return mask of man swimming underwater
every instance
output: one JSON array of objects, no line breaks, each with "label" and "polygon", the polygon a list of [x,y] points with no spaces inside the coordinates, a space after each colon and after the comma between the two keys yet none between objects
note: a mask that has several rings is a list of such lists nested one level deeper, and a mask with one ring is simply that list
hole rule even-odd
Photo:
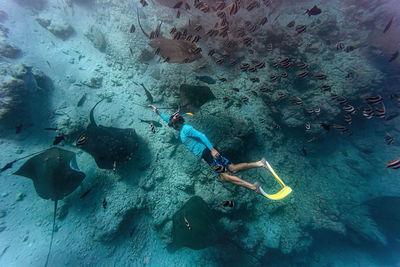
[{"label": "man swimming underwater", "polygon": [[148,105],[156,114],[160,115],[163,120],[168,123],[168,125],[176,130],[180,131],[180,138],[182,142],[186,147],[186,148],[209,164],[212,169],[218,174],[221,180],[233,183],[234,184],[246,187],[263,195],[258,181],[252,184],[236,176],[225,173],[228,171],[234,174],[242,170],[258,167],[264,167],[263,159],[257,162],[233,164],[227,159],[219,154],[219,153],[213,146],[205,135],[194,128],[190,125],[184,123],[184,117],[177,111],[170,117],[158,111],[158,109],[153,105]]}]

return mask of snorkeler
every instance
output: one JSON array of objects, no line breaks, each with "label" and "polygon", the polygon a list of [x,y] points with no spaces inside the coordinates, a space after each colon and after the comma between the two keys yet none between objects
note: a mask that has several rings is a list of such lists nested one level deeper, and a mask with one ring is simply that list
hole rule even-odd
[{"label": "snorkeler", "polygon": [[163,120],[168,123],[168,125],[176,130],[180,131],[180,138],[182,142],[186,147],[186,148],[209,164],[212,169],[218,174],[221,180],[233,183],[234,184],[246,187],[263,195],[261,190],[262,190],[258,182],[252,184],[239,178],[239,177],[225,173],[228,171],[234,174],[240,171],[256,167],[264,167],[262,160],[255,162],[234,164],[220,154],[213,146],[205,135],[194,128],[190,125],[184,123],[184,118],[182,118],[188,114],[180,114],[178,109],[171,117],[169,117],[162,113],[153,105],[148,105],[156,114],[160,115]]}]

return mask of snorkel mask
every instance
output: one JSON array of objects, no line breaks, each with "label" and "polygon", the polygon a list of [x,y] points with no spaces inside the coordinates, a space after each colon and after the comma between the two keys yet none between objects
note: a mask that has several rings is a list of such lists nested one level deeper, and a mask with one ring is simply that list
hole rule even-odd
[{"label": "snorkel mask", "polygon": [[184,122],[183,117],[187,116],[188,115],[194,116],[193,115],[192,113],[188,113],[180,114],[179,111],[180,113],[180,108],[178,108],[178,110],[174,112],[171,116],[169,120],[168,126],[174,126],[175,123],[179,121]]}]

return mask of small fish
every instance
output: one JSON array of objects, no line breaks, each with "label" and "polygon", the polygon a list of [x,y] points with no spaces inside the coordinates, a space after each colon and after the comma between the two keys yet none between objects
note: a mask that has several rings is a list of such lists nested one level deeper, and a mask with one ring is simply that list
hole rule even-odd
[{"label": "small fish", "polygon": [[187,228],[189,229],[187,230],[192,230],[192,228],[189,223],[185,216],[184,215],[184,220]]},{"label": "small fish", "polygon": [[251,79],[250,77],[250,81],[254,82],[252,83],[260,82],[260,79],[256,77],[252,77]]},{"label": "small fish", "polygon": [[106,209],[107,205],[107,202],[105,197],[104,196],[102,203],[103,209]]},{"label": "small fish", "polygon": [[57,131],[57,128],[46,127],[48,128],[44,128],[44,130],[51,131]]},{"label": "small fish", "polygon": [[129,47],[130,54],[133,55],[133,51],[132,48]]},{"label": "small fish", "polygon": [[337,130],[341,133],[348,132],[349,130],[347,127],[339,125],[332,125],[333,128]]},{"label": "small fish", "polygon": [[386,141],[387,145],[390,145],[394,143],[394,139],[389,135],[390,134],[386,132],[385,135],[385,143]]},{"label": "small fish", "polygon": [[228,79],[221,77],[223,78],[219,78],[219,81],[224,82],[228,81],[226,80]]},{"label": "small fish", "polygon": [[322,85],[322,87],[323,91],[327,91],[330,92],[331,91],[331,87],[328,85]]},{"label": "small fish", "polygon": [[233,201],[229,200],[230,201],[222,201],[221,204],[223,207],[234,207],[234,205],[235,205]]},{"label": "small fish", "polygon": [[299,34],[305,31],[306,29],[306,25],[297,25],[295,29],[298,34]]},{"label": "small fish", "polygon": [[145,92],[147,99],[150,103],[153,103],[153,98],[151,94],[145,87],[143,83],[141,83],[141,85],[143,88]]},{"label": "small fish", "polygon": [[354,46],[348,45],[350,46],[346,46],[344,49],[345,52],[348,53],[354,50],[356,48]]},{"label": "small fish", "polygon": [[364,97],[368,104],[378,104],[382,103],[382,99],[383,100],[381,96],[379,95],[375,96],[366,96]]},{"label": "small fish", "polygon": [[293,20],[289,22],[286,26],[289,28],[291,28],[295,26],[295,21]]},{"label": "small fish", "polygon": [[356,110],[355,109],[352,105],[347,105],[349,104],[345,105],[344,104],[343,109],[344,111],[349,114],[354,114]]},{"label": "small fish", "polygon": [[182,6],[183,2],[184,1],[180,1],[176,3],[172,8],[178,8],[178,9]]},{"label": "small fish", "polygon": [[196,79],[206,83],[209,84],[215,84],[216,82],[217,81],[212,78],[208,76],[196,76]]},{"label": "small fish", "polygon": [[297,76],[302,78],[306,78],[304,77],[308,76],[309,73],[307,71],[303,71],[298,73],[297,72]]},{"label": "small fish", "polygon": [[345,46],[343,42],[338,42],[338,44],[337,42],[335,46],[337,50],[344,50]]},{"label": "small fish", "polygon": [[374,111],[374,116],[378,117],[379,118],[385,118],[386,114],[386,110],[384,105],[381,106],[383,107],[376,107]]},{"label": "small fish", "polygon": [[113,163],[113,172],[115,175],[116,172],[117,164],[115,160]]},{"label": "small fish", "polygon": [[259,122],[261,123],[265,123],[265,119],[263,118],[259,118]]},{"label": "small fish", "polygon": [[400,159],[396,159],[396,160],[388,162],[387,164],[387,168],[397,169],[400,168]]},{"label": "small fish", "polygon": [[272,82],[277,80],[278,77],[274,75],[271,75],[270,78],[271,83]]},{"label": "small fish", "polygon": [[80,136],[76,142],[76,146],[78,146],[78,147],[83,145],[87,140],[86,136],[85,135],[81,135],[83,136]]},{"label": "small fish", "polygon": [[144,0],[140,0],[140,2],[144,8],[146,6],[149,4]]},{"label": "small fish", "polygon": [[240,91],[239,88],[232,88],[233,91],[238,92]]},{"label": "small fish", "polygon": [[53,145],[57,145],[58,144],[62,141],[65,141],[65,136],[63,135],[59,135],[61,136],[56,136],[53,142]]},{"label": "small fish", "polygon": [[311,9],[309,10],[308,8],[305,14],[308,14],[309,16],[313,15],[317,15],[321,14],[322,10],[321,9],[316,6],[318,5],[313,5],[315,6]]},{"label": "small fish", "polygon": [[306,123],[305,126],[306,131],[308,131],[312,128],[311,127],[310,123]]},{"label": "small fish", "polygon": [[324,123],[320,123],[321,127],[322,127],[327,131],[329,131],[331,126],[331,125]]},{"label": "small fish", "polygon": [[148,124],[152,123],[155,127],[162,127],[162,124],[156,121],[149,120],[145,120],[141,119],[139,120],[144,123],[150,123]]},{"label": "small fish", "polygon": [[130,33],[134,33],[135,31],[135,26],[136,25],[132,24],[129,30]]},{"label": "small fish", "polygon": [[324,74],[320,73],[315,73],[314,76],[316,78],[319,80],[323,80],[327,78],[328,77]]},{"label": "small fish", "polygon": [[398,57],[399,53],[398,49],[396,52],[392,54],[388,62],[392,62],[393,61]]},{"label": "small fish", "polygon": [[46,61],[47,64],[50,69],[51,67],[51,63],[50,65],[49,61]]},{"label": "small fish", "polygon": [[87,94],[85,93],[84,93],[79,100],[77,104],[77,107],[79,107],[83,105],[85,103]]},{"label": "small fish", "polygon": [[373,116],[373,110],[369,105],[368,107],[364,107],[363,110],[363,116],[368,119],[371,119]]},{"label": "small fish", "polygon": [[21,132],[22,128],[22,124],[20,124],[16,126],[15,129],[16,129],[15,133],[18,134]]},{"label": "small fish", "polygon": [[186,4],[184,5],[186,10],[190,10],[190,5],[188,3],[184,3]]},{"label": "small fish", "polygon": [[286,78],[288,77],[288,74],[285,72],[281,72],[281,77]]},{"label": "small fish", "polygon": [[351,116],[346,114],[345,116],[344,114],[344,118],[346,122],[350,125],[352,124],[352,117]]},{"label": "small fish", "polygon": [[273,127],[274,127],[274,129],[280,130],[281,128],[281,126],[279,124],[275,123]]},{"label": "small fish", "polygon": [[386,33],[390,28],[393,22],[394,17],[393,16],[387,24],[385,28],[384,29],[383,33]]},{"label": "small fish", "polygon": [[89,193],[91,190],[91,188],[88,189],[88,190],[83,193],[80,197],[80,199],[82,199],[86,197]]},{"label": "small fish", "polygon": [[264,24],[268,22],[268,21],[267,17],[264,17],[260,20],[259,25],[263,26]]},{"label": "small fish", "polygon": [[156,131],[155,132],[155,127],[152,121],[150,122],[151,130],[154,134]]},{"label": "small fish", "polygon": [[178,9],[176,16],[176,18],[180,18],[180,11]]},{"label": "small fish", "polygon": [[320,107],[318,107],[314,109],[314,111],[315,115],[319,116],[321,111]]}]

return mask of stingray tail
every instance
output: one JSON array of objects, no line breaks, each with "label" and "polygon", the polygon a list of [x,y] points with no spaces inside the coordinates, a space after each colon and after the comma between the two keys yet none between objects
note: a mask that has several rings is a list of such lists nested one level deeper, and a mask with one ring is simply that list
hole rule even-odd
[{"label": "stingray tail", "polygon": [[110,97],[105,97],[103,98],[94,105],[90,112],[90,122],[97,126],[97,124],[95,122],[93,113],[95,108],[96,108],[96,106],[104,100]]},{"label": "stingray tail", "polygon": [[150,39],[150,37],[143,29],[140,22],[138,11],[138,10],[137,8],[137,13],[138,23],[141,29],[141,30],[146,37]]},{"label": "stingray tail", "polygon": [[55,201],[54,208],[53,225],[51,239],[49,249],[46,260],[44,267],[47,267],[49,258],[51,251],[53,240],[55,230],[56,214],[58,201],[56,199]]}]

